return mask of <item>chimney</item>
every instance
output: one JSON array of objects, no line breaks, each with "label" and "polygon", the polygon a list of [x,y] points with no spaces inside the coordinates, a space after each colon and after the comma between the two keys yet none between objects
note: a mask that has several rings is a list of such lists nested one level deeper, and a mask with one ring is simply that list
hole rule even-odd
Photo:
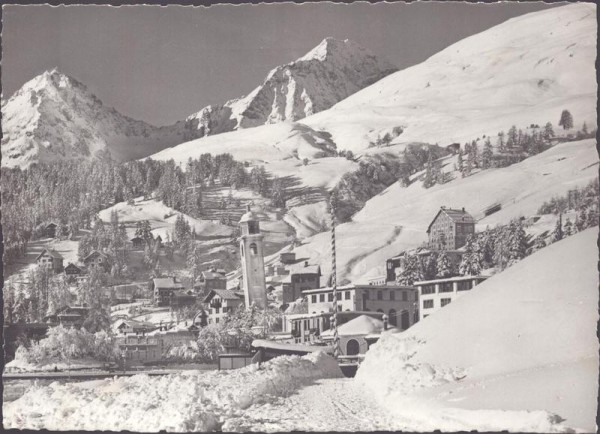
[{"label": "chimney", "polygon": [[308,267],[308,261],[305,261],[304,263],[304,267]]}]

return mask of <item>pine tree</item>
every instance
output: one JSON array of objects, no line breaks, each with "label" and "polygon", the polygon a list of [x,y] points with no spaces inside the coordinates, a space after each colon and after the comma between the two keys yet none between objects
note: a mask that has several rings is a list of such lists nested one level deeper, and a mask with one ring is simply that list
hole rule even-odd
[{"label": "pine tree", "polygon": [[544,128],[544,131],[543,136],[546,141],[549,141],[554,135],[553,127],[551,122],[547,122]]},{"label": "pine tree", "polygon": [[526,233],[520,220],[514,220],[509,224],[508,231],[508,264],[509,266],[519,261],[525,257],[528,249]]},{"label": "pine tree", "polygon": [[436,268],[437,268],[437,277],[443,278],[446,277],[450,277],[455,275],[454,267],[447,254],[445,251],[441,251],[437,258]]},{"label": "pine tree", "polygon": [[467,177],[471,175],[474,166],[473,159],[473,151],[472,153],[471,148],[472,147],[467,144],[465,144],[465,151],[467,155],[466,163],[463,168],[462,177]]},{"label": "pine tree", "polygon": [[582,132],[586,137],[588,134],[588,128],[586,122],[584,122],[582,128]]},{"label": "pine tree", "polygon": [[560,213],[553,234],[553,241],[557,241],[561,240],[564,236],[562,225],[562,213]]},{"label": "pine tree", "polygon": [[573,224],[569,218],[567,218],[564,224],[563,230],[564,236],[571,236],[574,232]]},{"label": "pine tree", "polygon": [[515,125],[513,125],[509,130],[508,132],[506,145],[508,149],[508,151],[512,151],[512,147],[513,148],[518,145],[517,144],[518,137],[517,129]]},{"label": "pine tree", "polygon": [[568,110],[563,110],[561,114],[561,117],[559,122],[558,125],[563,127],[564,130],[568,130],[572,128],[573,126],[573,118],[571,114]]},{"label": "pine tree", "polygon": [[504,141],[505,133],[502,131],[498,133],[498,138],[497,145],[498,151],[501,155],[502,154],[507,151],[506,150],[505,145],[506,147],[505,139]]},{"label": "pine tree", "polygon": [[482,268],[482,256],[478,250],[476,244],[476,240],[474,236],[468,236],[465,246],[465,252],[462,257],[461,261],[459,265],[459,275],[480,275]]},{"label": "pine tree", "polygon": [[432,187],[435,183],[435,176],[433,164],[432,154],[430,151],[425,169],[425,177],[423,183],[424,188],[428,188]]},{"label": "pine tree", "polygon": [[489,136],[484,143],[484,145],[481,157],[481,168],[484,170],[488,169],[492,166],[493,154],[493,150],[491,142],[489,138]]},{"label": "pine tree", "polygon": [[459,147],[457,161],[457,167],[458,171],[462,174],[464,170],[463,153],[462,148]]},{"label": "pine tree", "polygon": [[437,265],[438,257],[436,252],[432,252],[427,259],[425,266],[424,275],[424,279],[428,280],[435,279],[438,274]]},{"label": "pine tree", "polygon": [[414,254],[409,254],[404,257],[403,263],[403,267],[401,271],[398,276],[397,280],[400,285],[407,286],[412,286],[415,281],[423,280],[424,275],[422,262],[418,256]]}]

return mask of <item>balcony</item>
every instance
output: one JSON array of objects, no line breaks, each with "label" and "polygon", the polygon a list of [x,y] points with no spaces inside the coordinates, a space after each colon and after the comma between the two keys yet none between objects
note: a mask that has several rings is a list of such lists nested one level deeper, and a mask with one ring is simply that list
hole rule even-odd
[{"label": "balcony", "polygon": [[220,309],[222,305],[222,302],[219,300],[212,300],[210,303],[210,307],[216,309]]}]

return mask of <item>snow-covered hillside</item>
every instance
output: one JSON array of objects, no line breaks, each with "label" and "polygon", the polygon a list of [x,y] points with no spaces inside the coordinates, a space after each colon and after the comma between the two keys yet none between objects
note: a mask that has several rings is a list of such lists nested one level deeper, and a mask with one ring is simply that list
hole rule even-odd
[{"label": "snow-covered hillside", "polygon": [[245,97],[229,101],[223,105],[206,107],[186,119],[186,127],[188,131],[196,130],[196,137],[217,134],[238,129],[276,123],[283,121],[295,121],[327,109],[352,94],[368,86],[398,69],[392,65],[379,58],[354,42],[349,40],[342,41],[327,37],[316,47],[299,59],[271,70],[263,83]]},{"label": "snow-covered hillside", "polygon": [[[534,215],[542,203],[555,196],[565,195],[569,189],[585,186],[598,176],[598,158],[595,139],[587,139],[582,141],[562,143],[542,153],[506,168],[490,169],[465,178],[454,172],[455,180],[425,189],[420,181],[416,181],[406,188],[396,183],[368,201],[363,209],[354,216],[353,221],[337,226],[337,268],[339,281],[348,280],[355,282],[384,273],[385,260],[404,250],[415,247],[427,240],[427,227],[441,206],[459,209],[463,207],[477,219],[480,229],[500,223],[508,223],[511,218]],[[299,257],[309,257],[313,263],[320,263],[324,274],[330,273],[330,236],[326,233],[321,233],[305,240],[305,244],[295,249]],[[500,211],[483,218],[483,209],[495,203],[500,203],[502,207]]]},{"label": "snow-covered hillside", "polygon": [[184,140],[183,135],[170,128],[158,128],[143,122],[126,117],[112,108],[107,107],[80,82],[54,69],[43,73],[23,85],[2,107],[2,166],[7,167],[25,167],[35,161],[53,161],[65,159],[85,159],[93,157],[98,151],[108,150],[115,159],[120,161],[141,158]]},{"label": "snow-covered hillside", "polygon": [[595,69],[597,26],[595,4],[583,2],[520,16],[454,44],[420,64],[388,76],[371,86],[347,98],[332,108],[301,121],[314,129],[328,131],[338,147],[359,151],[366,149],[369,143],[396,127],[402,127],[403,133],[392,143],[413,142],[439,143],[445,145],[455,142],[462,143],[509,128],[513,124],[519,127],[535,123],[542,125],[549,121],[557,125],[562,110],[567,109],[573,114],[576,129],[585,121],[589,127],[596,126],[596,73]]},{"label": "snow-covered hillside", "polygon": [[[547,431],[541,426],[521,424],[523,418],[534,419],[537,410],[544,410],[566,419],[563,425],[595,433],[598,379],[598,341],[596,335],[598,316],[597,229],[592,228],[543,249],[479,285],[468,294],[421,321],[405,333],[385,335],[369,352],[355,379],[362,382],[376,394],[387,408],[399,416],[410,416],[417,423],[417,429],[476,430]],[[545,417],[545,422],[560,422],[560,418]]]}]

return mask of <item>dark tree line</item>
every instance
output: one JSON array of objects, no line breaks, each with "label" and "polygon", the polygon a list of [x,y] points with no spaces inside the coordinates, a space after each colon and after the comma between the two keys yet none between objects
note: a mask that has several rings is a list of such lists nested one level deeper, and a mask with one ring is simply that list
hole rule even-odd
[{"label": "dark tree line", "polygon": [[204,154],[195,160],[188,160],[185,172],[171,160],[167,162],[148,160],[118,163],[107,157],[89,161],[64,161],[35,164],[23,170],[16,168],[2,168],[2,217],[4,244],[4,260],[10,263],[25,253],[27,242],[42,235],[47,224],[54,221],[58,226],[58,236],[69,237],[82,228],[91,230],[96,214],[101,210],[123,201],[132,202],[133,198],[141,196],[149,197],[154,194],[167,205],[197,218],[202,208],[202,189],[218,182],[222,185],[238,188],[249,185],[251,179],[247,173],[244,164],[236,161],[228,154],[216,155]]},{"label": "dark tree line", "polygon": [[419,171],[423,170],[426,166],[447,153],[444,149],[437,146],[407,146],[401,156],[389,153],[371,155],[369,159],[360,161],[358,170],[345,174],[335,188],[331,192],[336,216],[339,221],[344,222],[349,221],[353,214],[362,209],[367,201],[394,183],[399,181],[404,185],[410,184],[409,177]]}]

